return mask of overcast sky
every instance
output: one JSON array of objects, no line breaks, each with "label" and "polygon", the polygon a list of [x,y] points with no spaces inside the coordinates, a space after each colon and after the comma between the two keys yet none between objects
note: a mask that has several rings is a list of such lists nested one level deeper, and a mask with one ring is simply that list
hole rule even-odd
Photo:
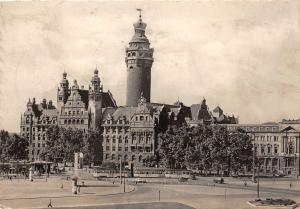
[{"label": "overcast sky", "polygon": [[20,116],[25,109],[29,97],[34,97],[40,102],[43,98],[52,99],[56,105],[57,88],[64,70],[68,73],[69,82],[76,78],[80,85],[88,86],[95,66],[99,68],[102,83],[105,90],[110,90],[119,105],[125,104],[126,84],[125,48],[133,35],[133,24],[138,18],[137,8],[143,8],[143,19],[147,24],[146,33],[154,50],[154,61],[152,69],[152,80],[151,97],[153,102],[174,103],[178,98],[187,105],[198,103],[205,97],[210,108],[220,105],[226,113],[239,116],[241,123],[258,123],[272,121],[279,121],[284,118],[296,119],[300,117],[300,4],[295,1],[273,1],[189,2],[112,2],[63,2],[59,1],[37,2],[2,2],[0,9],[0,91],[0,128],[19,133]]}]

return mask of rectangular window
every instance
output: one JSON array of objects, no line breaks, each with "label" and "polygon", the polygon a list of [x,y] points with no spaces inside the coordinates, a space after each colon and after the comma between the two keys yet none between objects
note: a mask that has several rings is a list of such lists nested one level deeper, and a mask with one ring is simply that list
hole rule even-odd
[{"label": "rectangular window", "polygon": [[106,151],[109,151],[110,150],[109,146],[106,146]]},{"label": "rectangular window", "polygon": [[128,151],[128,147],[125,147],[125,151]]},{"label": "rectangular window", "polygon": [[116,151],[116,147],[114,145],[112,148],[112,151]]},{"label": "rectangular window", "polygon": [[122,147],[119,146],[118,149],[118,151],[122,151]]}]

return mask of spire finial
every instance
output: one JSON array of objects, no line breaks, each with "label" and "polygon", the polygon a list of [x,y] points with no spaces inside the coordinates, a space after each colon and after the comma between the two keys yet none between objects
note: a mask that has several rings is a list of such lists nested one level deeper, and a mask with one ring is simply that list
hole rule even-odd
[{"label": "spire finial", "polygon": [[138,8],[135,10],[139,11],[139,18],[141,21],[142,15],[142,9]]}]

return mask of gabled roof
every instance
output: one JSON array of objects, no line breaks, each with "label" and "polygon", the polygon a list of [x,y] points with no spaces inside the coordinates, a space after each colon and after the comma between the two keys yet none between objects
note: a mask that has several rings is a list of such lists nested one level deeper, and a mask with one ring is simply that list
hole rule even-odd
[{"label": "gabled roof", "polygon": [[299,131],[295,129],[295,128],[291,126],[288,126],[280,130],[280,132],[299,132]]},{"label": "gabled roof", "polygon": [[218,106],[212,111],[215,113],[219,112],[217,113],[223,113],[223,110]]}]

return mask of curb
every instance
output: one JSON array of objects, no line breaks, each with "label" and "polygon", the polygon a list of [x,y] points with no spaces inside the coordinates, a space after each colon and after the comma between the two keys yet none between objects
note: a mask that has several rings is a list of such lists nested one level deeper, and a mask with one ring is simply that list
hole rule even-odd
[{"label": "curb", "polygon": [[[0,201],[18,200],[35,199],[51,199],[68,198],[84,197],[93,196],[110,196],[124,194],[131,193],[135,191],[135,187],[133,186],[132,185],[133,189],[132,190],[124,192],[121,192],[109,194],[99,194],[95,193],[79,195],[72,195],[56,196],[46,196],[36,197],[14,198],[8,198],[0,199]],[[1,206],[0,209],[2,209]]]}]

